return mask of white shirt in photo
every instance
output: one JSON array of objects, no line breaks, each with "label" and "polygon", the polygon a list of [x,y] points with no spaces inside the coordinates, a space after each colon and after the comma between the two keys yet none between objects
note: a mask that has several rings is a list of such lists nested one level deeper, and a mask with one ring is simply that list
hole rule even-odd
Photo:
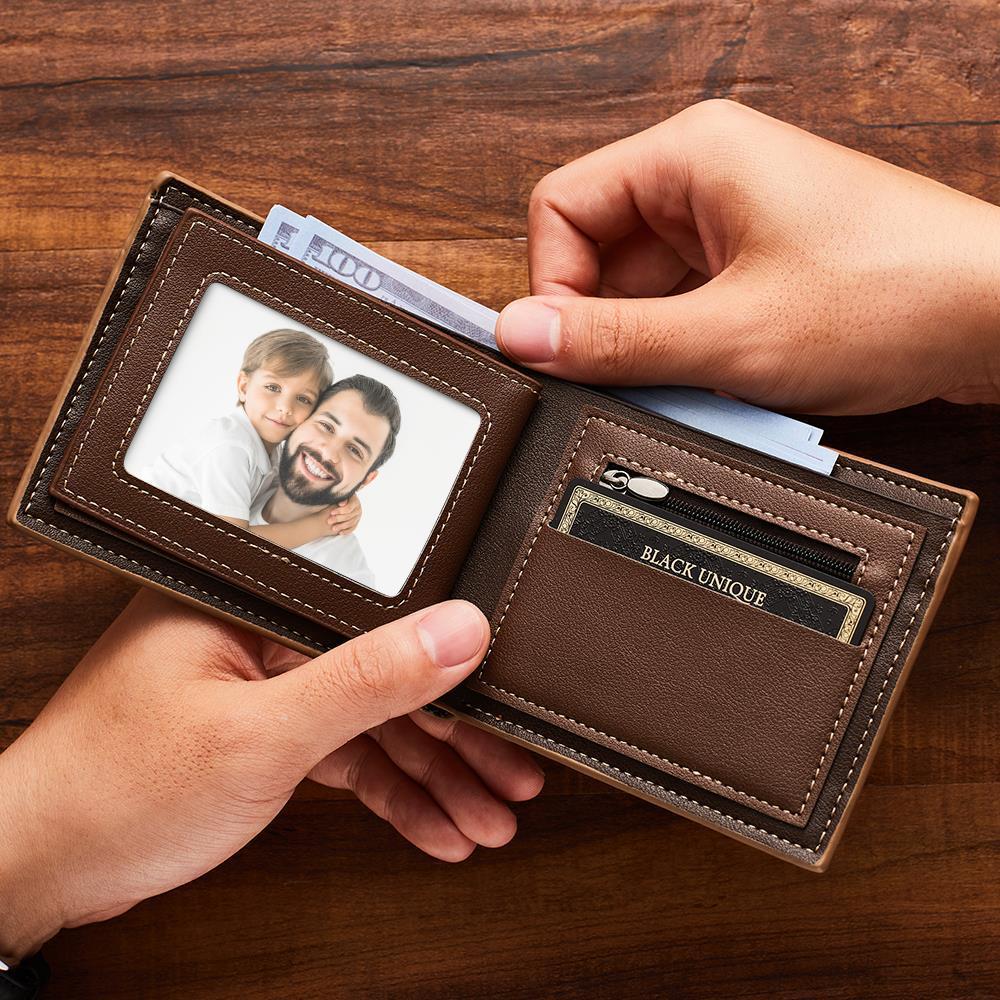
[{"label": "white shirt in photo", "polygon": [[[374,587],[375,577],[368,564],[361,546],[354,534],[325,536],[307,543],[292,550],[296,553],[321,565],[350,580],[370,588]],[[255,526],[270,523],[263,517],[263,509],[277,488],[276,480],[260,493],[251,508],[250,525]]]},{"label": "white shirt in photo", "polygon": [[173,496],[217,516],[249,520],[254,498],[276,480],[277,448],[273,463],[262,440],[252,425],[242,406],[238,406],[230,414],[207,421],[194,434],[168,447],[139,478]]}]

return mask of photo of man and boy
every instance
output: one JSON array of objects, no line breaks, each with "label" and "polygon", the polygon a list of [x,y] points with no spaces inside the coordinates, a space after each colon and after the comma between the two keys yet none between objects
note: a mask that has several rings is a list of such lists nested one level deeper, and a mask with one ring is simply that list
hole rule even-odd
[{"label": "photo of man and boy", "polygon": [[329,357],[323,345],[301,330],[277,329],[258,336],[246,350],[236,380],[238,402],[232,414],[210,419],[192,435],[163,452],[141,479],[220,518],[295,551],[367,587],[374,585],[374,577],[353,532],[362,514],[356,492],[372,481],[393,451],[402,420],[397,401],[389,388],[366,375],[353,375],[335,383]]},{"label": "photo of man and boy", "polygon": [[[383,381],[361,371],[338,378],[327,344],[312,332],[280,326],[256,335],[245,348],[237,368],[225,380],[235,391],[235,403],[225,412],[195,422],[174,439],[162,430],[157,436],[167,444],[133,442],[126,459],[126,470],[137,478],[236,527],[288,549],[364,587],[393,594],[393,580],[379,584],[356,530],[365,517],[359,494],[371,485],[395,452],[403,422],[397,394]],[[179,379],[170,387],[165,376],[144,421],[158,408],[160,424],[169,431],[185,405]],[[451,405],[455,402],[385,367],[386,376]],[[428,534],[435,501],[411,507]],[[446,431],[449,416],[424,405],[421,414]],[[416,536],[414,554],[423,545]],[[408,572],[404,564],[394,576]]]}]

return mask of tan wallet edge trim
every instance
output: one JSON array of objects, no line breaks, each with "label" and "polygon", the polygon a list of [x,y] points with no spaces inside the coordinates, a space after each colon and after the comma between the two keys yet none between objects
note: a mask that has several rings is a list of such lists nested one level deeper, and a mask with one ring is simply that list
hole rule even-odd
[{"label": "tan wallet edge trim", "polygon": [[[58,540],[18,520],[17,512],[69,390],[78,375],[82,360],[92,344],[97,325],[159,186],[173,179],[214,197],[227,206],[260,222],[261,217],[172,172],[161,172],[130,227],[128,235],[90,319],[85,335],[68,370],[23,472],[7,512],[8,523],[16,529],[53,545],[62,550],[171,596],[185,604],[252,631],[308,655],[319,655],[319,650],[272,632],[218,608],[208,607],[190,597],[93,556]],[[965,497],[965,504],[951,535],[942,545],[948,547],[939,571],[933,594],[875,732],[860,771],[833,833],[815,864],[811,864],[783,850],[754,839],[753,845],[780,859],[811,871],[824,872],[841,838],[846,821],[862,788],[892,712],[898,702],[903,686],[925,640],[965,544],[980,500],[974,493],[846,452],[837,452],[842,458],[859,461],[871,467]],[[744,843],[748,840],[746,836],[690,812],[679,809],[580,762],[496,728],[450,706],[443,706],[451,713],[480,728],[497,733],[510,741],[527,747],[613,787],[626,788],[629,793]]]}]

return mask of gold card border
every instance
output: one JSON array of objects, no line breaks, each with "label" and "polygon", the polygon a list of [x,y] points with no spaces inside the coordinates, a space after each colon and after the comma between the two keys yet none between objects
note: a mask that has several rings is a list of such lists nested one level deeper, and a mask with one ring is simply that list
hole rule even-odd
[{"label": "gold card border", "polygon": [[578,483],[573,489],[556,529],[569,535],[581,507],[587,504],[679,540],[693,547],[745,566],[781,582],[794,586],[844,607],[845,618],[835,639],[849,643],[866,606],[865,598],[722,541],[700,533],[663,517],[639,509],[626,502],[604,495]]}]

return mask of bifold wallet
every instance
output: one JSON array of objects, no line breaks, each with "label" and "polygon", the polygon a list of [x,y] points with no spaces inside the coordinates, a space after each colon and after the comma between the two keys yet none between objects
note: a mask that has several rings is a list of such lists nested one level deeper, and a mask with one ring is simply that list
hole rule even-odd
[{"label": "bifold wallet", "polygon": [[[625,791],[814,871],[828,864],[898,697],[959,557],[978,503],[974,494],[841,453],[828,477],[651,415],[601,392],[526,371],[318,272],[257,240],[262,219],[180,178],[163,174],[146,202],[12,503],[10,521],[29,533],[312,655],[450,595],[474,601],[491,619],[489,652],[473,676],[437,706]],[[386,524],[408,553],[396,578],[379,583],[335,571],[155,486],[129,462],[148,411],[174,364],[200,378],[198,364],[181,356],[198,310],[213,288],[357,353],[359,369],[404,375],[413,394],[399,397],[411,453],[383,465],[386,487],[394,462],[399,506]],[[406,519],[421,476],[451,447],[453,457],[413,531]],[[630,477],[680,500],[661,518],[644,499],[618,500]],[[797,559],[813,566],[783,612],[768,609],[763,591],[801,581]],[[811,600],[850,609],[852,629],[826,628]],[[646,544],[637,558],[614,550],[637,530],[670,540]],[[321,480],[342,474],[307,444],[302,459]],[[415,434],[425,406],[440,409],[446,432]],[[376,514],[366,500],[361,521]]]}]

